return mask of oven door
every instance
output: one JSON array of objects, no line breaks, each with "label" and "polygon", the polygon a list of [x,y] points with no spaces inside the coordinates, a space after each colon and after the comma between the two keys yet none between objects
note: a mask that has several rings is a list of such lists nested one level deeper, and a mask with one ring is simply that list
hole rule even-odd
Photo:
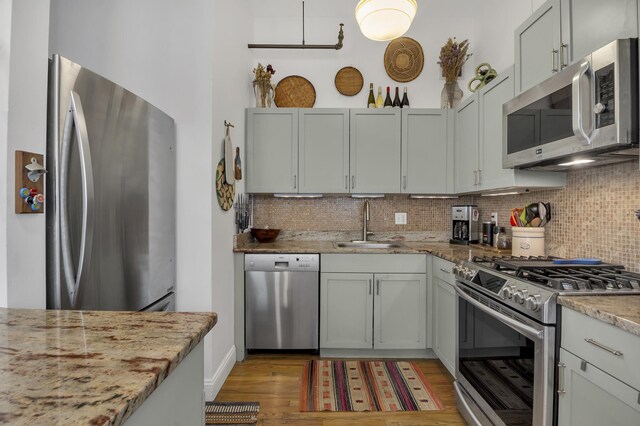
[{"label": "oven door", "polygon": [[555,327],[540,324],[491,299],[457,280],[456,285],[458,318],[457,325],[456,388],[459,409],[470,424],[486,425],[490,423],[496,425],[552,425],[554,416]]}]

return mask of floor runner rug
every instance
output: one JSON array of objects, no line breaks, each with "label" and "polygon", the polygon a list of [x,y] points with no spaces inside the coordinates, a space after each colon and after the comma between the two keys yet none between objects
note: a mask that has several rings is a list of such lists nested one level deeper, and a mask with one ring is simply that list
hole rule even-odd
[{"label": "floor runner rug", "polygon": [[235,402],[231,403],[227,402],[206,402],[205,409],[205,425],[218,425],[237,426],[252,425],[257,423],[260,406],[258,402]]},{"label": "floor runner rug", "polygon": [[303,369],[300,394],[300,412],[323,411],[415,411],[442,410],[444,407],[417,366],[410,362],[382,361],[345,361],[313,360],[307,362]]}]

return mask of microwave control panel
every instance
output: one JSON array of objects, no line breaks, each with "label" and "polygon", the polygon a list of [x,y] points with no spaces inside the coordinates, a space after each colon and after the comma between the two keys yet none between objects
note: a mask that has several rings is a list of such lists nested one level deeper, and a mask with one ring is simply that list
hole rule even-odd
[{"label": "microwave control panel", "polygon": [[600,128],[615,124],[615,71],[614,64],[609,65],[600,69],[595,72],[596,86],[596,101],[594,104],[594,111],[596,114],[596,128]]}]

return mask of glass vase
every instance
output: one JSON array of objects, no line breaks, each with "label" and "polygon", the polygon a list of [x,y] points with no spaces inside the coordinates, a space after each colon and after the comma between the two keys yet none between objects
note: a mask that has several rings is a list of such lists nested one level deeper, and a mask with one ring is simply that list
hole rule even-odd
[{"label": "glass vase", "polygon": [[442,90],[441,95],[441,108],[446,109],[451,109],[455,108],[460,105],[463,96],[463,92],[459,86],[457,81],[446,81]]},{"label": "glass vase", "polygon": [[261,81],[257,80],[253,82],[254,93],[256,97],[256,108],[267,108],[271,107],[272,102],[274,94],[274,90],[272,85],[271,85],[270,81]]}]

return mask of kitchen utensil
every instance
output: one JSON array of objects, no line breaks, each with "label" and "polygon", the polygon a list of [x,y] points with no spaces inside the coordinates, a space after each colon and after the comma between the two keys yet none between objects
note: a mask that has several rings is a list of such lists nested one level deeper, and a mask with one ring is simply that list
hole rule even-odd
[{"label": "kitchen utensil", "polygon": [[363,77],[359,70],[353,67],[348,66],[341,69],[336,74],[334,82],[335,86],[339,93],[346,96],[353,96],[359,93],[362,89],[364,82]]},{"label": "kitchen utensil", "polygon": [[279,82],[275,90],[275,98],[274,100],[277,107],[310,108],[315,104],[316,96],[316,92],[314,87],[310,81],[303,77],[295,75],[284,77],[280,82]]},{"label": "kitchen utensil", "polygon": [[421,45],[416,41],[408,37],[400,37],[391,41],[387,47],[384,54],[384,63],[387,73],[394,81],[401,82],[409,82],[417,78],[420,74],[424,65],[424,54]]},{"label": "kitchen utensil", "polygon": [[215,183],[216,187],[216,194],[219,206],[225,211],[227,211],[232,207],[233,201],[235,194],[235,185],[231,185],[226,182],[225,177],[225,160],[224,158],[219,161],[216,170],[216,179]]},{"label": "kitchen utensil", "polygon": [[573,259],[554,259],[552,262],[555,264],[570,264],[591,265],[598,265],[602,263],[602,260],[595,258],[577,258]]},{"label": "kitchen utensil", "polygon": [[529,223],[530,226],[533,227],[540,227],[541,225],[542,219],[539,217],[534,217]]},{"label": "kitchen utensil", "polygon": [[534,203],[530,204],[525,207],[526,217],[527,222],[530,223],[534,218],[539,217],[539,212],[538,203]]},{"label": "kitchen utensil", "polygon": [[274,241],[277,237],[281,229],[261,228],[251,228],[250,232],[253,237],[261,243],[269,243]]},{"label": "kitchen utensil", "polygon": [[227,184],[233,185],[235,182],[235,177],[233,155],[233,148],[230,137],[230,126],[226,126],[226,132],[224,143],[224,149],[225,171],[225,180]]},{"label": "kitchen utensil", "polygon": [[525,225],[526,227],[528,223],[526,213],[526,209],[522,208],[524,209],[518,209],[518,214],[517,218],[519,221],[519,226],[524,227]]},{"label": "kitchen utensil", "polygon": [[546,225],[547,219],[546,220],[547,212],[546,206],[544,203],[540,202],[538,206],[539,217],[541,218],[541,222],[540,226],[542,227]]}]

